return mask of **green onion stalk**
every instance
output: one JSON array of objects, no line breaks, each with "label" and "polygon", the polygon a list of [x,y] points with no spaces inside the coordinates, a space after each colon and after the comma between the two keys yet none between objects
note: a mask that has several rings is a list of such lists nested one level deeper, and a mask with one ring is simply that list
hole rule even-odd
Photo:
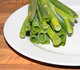
[{"label": "green onion stalk", "polygon": [[[60,45],[61,41],[61,39],[59,37],[56,33],[52,31],[51,27],[49,25],[47,35],[50,37],[53,43],[53,45],[57,45],[56,46]],[[42,23],[43,22],[42,17],[40,13],[39,9],[37,9],[38,15],[41,22]],[[47,24],[45,20],[46,26]]]},{"label": "green onion stalk", "polygon": [[58,20],[52,11],[49,7],[46,0],[40,0],[41,2],[42,7],[43,6],[50,16],[51,17],[51,21],[56,31],[62,30],[61,29],[61,25],[60,25]]},{"label": "green onion stalk", "polygon": [[68,34],[72,34],[73,33],[73,29],[71,25],[70,24],[68,17],[67,18],[65,13],[64,15],[64,12],[59,9],[55,7],[56,12],[59,14],[60,14],[60,15],[64,20],[67,27],[67,32]]},{"label": "green onion stalk", "polygon": [[54,5],[58,8],[70,15],[74,17],[74,18],[78,18],[78,17],[77,13],[62,3],[60,1],[56,0],[48,0],[52,2],[50,3],[54,3],[52,4]]},{"label": "green onion stalk", "polygon": [[34,34],[37,34],[40,30],[40,26],[37,14],[36,14],[32,22],[32,29]]},{"label": "green onion stalk", "polygon": [[20,36],[21,38],[25,38],[27,30],[28,31],[30,31],[31,27],[30,26],[30,21],[31,23],[36,13],[37,5],[37,0],[30,0],[30,3],[28,9],[29,7],[29,11],[28,15],[25,20],[20,31]]},{"label": "green onion stalk", "polygon": [[50,25],[52,29],[61,39],[61,45],[64,46],[65,46],[66,42],[66,32],[63,28],[59,31],[55,31],[54,26],[53,28],[52,23],[50,23]]},{"label": "green onion stalk", "polygon": [[60,24],[65,31],[67,31],[67,28],[65,23],[62,17],[56,12],[54,8],[56,7],[48,0],[45,0],[49,3],[48,4],[52,11],[55,15],[59,21]]}]

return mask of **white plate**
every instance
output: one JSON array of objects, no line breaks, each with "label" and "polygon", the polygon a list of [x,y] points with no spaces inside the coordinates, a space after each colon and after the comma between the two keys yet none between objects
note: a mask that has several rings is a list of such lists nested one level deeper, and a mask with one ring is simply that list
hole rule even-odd
[{"label": "white plate", "polygon": [[[76,25],[75,23],[74,30],[74,35],[73,33],[72,37],[67,37],[67,41],[65,46],[64,47],[62,46],[58,48],[53,47],[52,43],[48,45],[34,44],[29,41],[29,37],[24,38],[26,39],[22,39],[19,37],[19,33],[23,23],[25,19],[28,14],[28,5],[25,6],[19,9],[10,16],[6,22],[4,26],[4,35],[6,40],[11,47],[20,53],[26,56],[39,61],[48,63],[53,64],[61,65],[76,66],[80,66],[80,23],[78,22]],[[79,17],[78,21],[79,21],[80,21],[80,0],[59,0],[74,10],[78,13]]]}]

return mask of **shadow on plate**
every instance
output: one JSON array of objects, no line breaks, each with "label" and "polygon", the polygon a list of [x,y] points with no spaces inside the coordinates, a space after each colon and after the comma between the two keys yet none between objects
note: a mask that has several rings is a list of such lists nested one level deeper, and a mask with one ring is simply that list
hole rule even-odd
[{"label": "shadow on plate", "polygon": [[43,62],[32,59],[21,54],[15,50],[11,47],[10,47],[10,45],[6,42],[8,45],[10,49],[11,48],[12,52],[13,51],[18,55],[24,58],[25,59],[29,60],[30,61],[38,64],[47,66],[52,67],[65,69],[80,69],[80,66],[65,66],[53,64],[50,64]]}]

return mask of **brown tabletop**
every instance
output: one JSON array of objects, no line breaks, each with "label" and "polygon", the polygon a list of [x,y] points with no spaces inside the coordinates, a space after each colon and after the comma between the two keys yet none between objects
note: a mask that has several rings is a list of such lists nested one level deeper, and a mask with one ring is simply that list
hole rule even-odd
[{"label": "brown tabletop", "polygon": [[61,66],[53,65],[48,64],[39,62],[31,59],[27,57],[25,57],[15,51],[11,48],[10,47],[6,42],[3,35],[3,29],[5,22],[10,15],[16,10],[21,7],[25,5],[30,1],[26,0],[0,0],[0,70],[68,70],[66,69],[71,70],[73,70],[75,68],[75,69],[76,70],[76,68],[78,68],[79,70],[80,67],[66,67]]}]

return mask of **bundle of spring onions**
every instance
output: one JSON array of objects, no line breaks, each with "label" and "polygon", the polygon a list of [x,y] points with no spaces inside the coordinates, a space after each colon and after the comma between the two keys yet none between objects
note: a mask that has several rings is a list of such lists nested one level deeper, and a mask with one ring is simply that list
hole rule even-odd
[{"label": "bundle of spring onions", "polygon": [[63,47],[66,43],[66,35],[69,34],[69,35],[73,33],[73,28],[70,23],[70,22],[74,23],[75,22],[75,18],[79,18],[78,17],[77,13],[73,11],[73,10],[66,6],[62,3],[57,0],[30,0],[29,6],[28,8],[29,12],[28,10],[28,15],[25,20],[21,29],[20,33],[20,37],[23,39],[25,38],[28,33],[29,33],[30,37],[30,41],[33,43],[42,44],[50,44],[50,39],[55,47],[58,46],[62,45]]}]

